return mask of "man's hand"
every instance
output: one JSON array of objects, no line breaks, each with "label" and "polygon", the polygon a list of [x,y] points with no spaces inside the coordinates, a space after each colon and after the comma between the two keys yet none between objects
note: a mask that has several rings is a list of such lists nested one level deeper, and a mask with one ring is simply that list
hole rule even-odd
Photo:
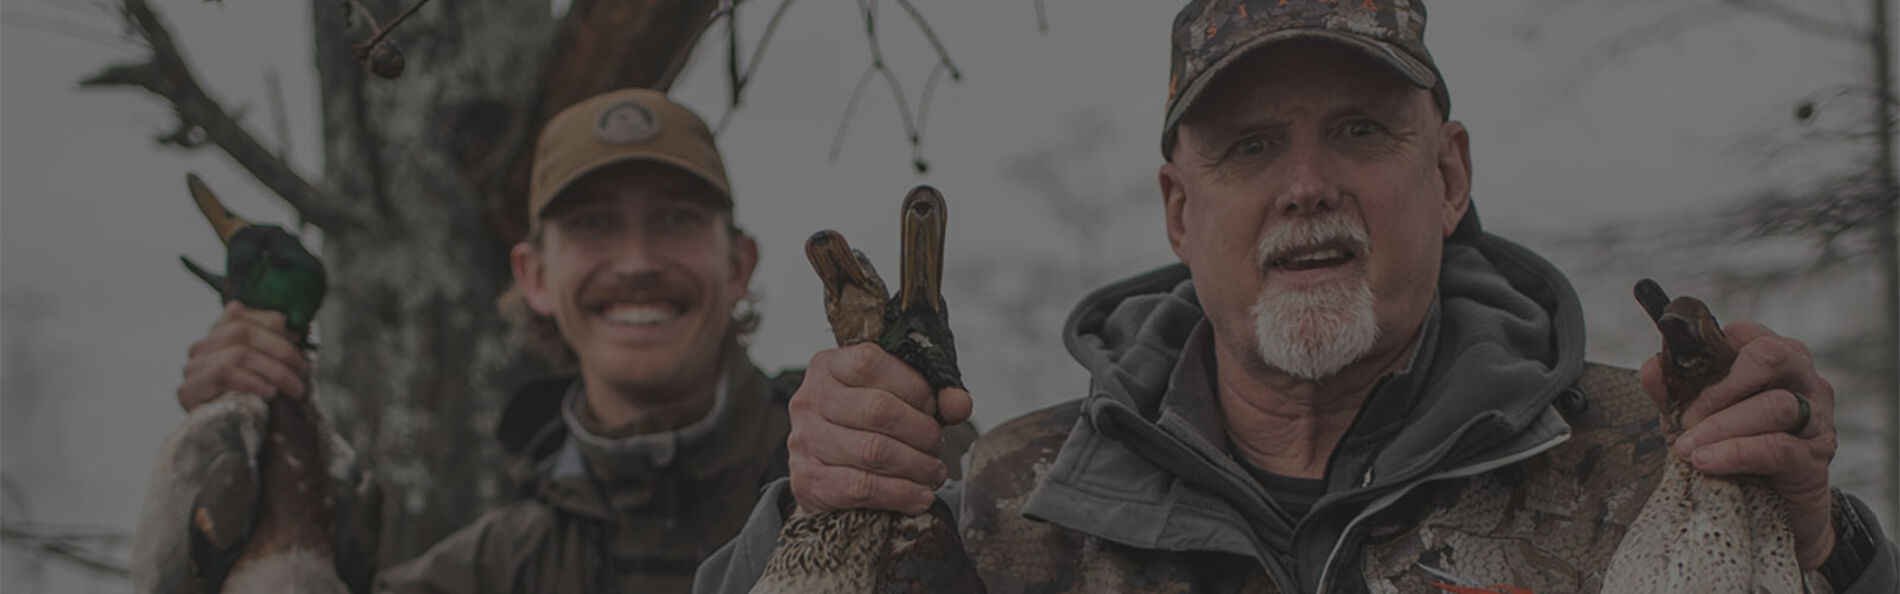
[{"label": "man's hand", "polygon": [[935,414],[948,424],[961,423],[971,415],[972,403],[967,391],[949,387],[934,396],[922,375],[874,344],[864,343],[819,352],[811,360],[803,382],[788,405],[792,427],[788,440],[791,488],[801,508],[814,512],[856,508],[886,509],[914,515],[927,511],[934,499],[934,489],[945,481],[948,470],[939,458],[943,428]]},{"label": "man's hand", "polygon": [[[1684,409],[1681,418],[1683,432],[1674,438],[1673,453],[1689,461],[1696,470],[1710,475],[1761,474],[1786,499],[1800,567],[1811,569],[1820,566],[1831,553],[1836,539],[1831,522],[1831,497],[1827,470],[1836,450],[1833,388],[1816,370],[1811,353],[1802,342],[1779,335],[1755,322],[1737,321],[1722,328],[1740,353],[1726,377],[1707,388]],[[1645,389],[1661,410],[1665,395],[1657,356],[1644,362],[1639,375]],[[1799,425],[1799,402],[1794,392],[1809,400],[1810,419],[1797,435],[1787,432]]]},{"label": "man's hand", "polygon": [[182,381],[177,390],[178,401],[188,412],[229,391],[245,392],[269,399],[279,394],[301,397],[306,393],[306,379],[311,371],[311,364],[285,327],[285,318],[281,313],[248,308],[234,300],[226,305],[221,316],[205,337],[190,347]]}]

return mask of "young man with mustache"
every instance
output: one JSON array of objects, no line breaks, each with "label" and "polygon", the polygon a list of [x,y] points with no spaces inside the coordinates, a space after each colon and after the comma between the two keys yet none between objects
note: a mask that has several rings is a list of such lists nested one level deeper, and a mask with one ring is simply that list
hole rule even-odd
[{"label": "young man with mustache", "polygon": [[[698,116],[655,90],[633,89],[602,94],[569,107],[550,120],[538,139],[529,199],[530,234],[510,254],[516,285],[502,303],[544,351],[571,363],[577,373],[528,385],[503,410],[498,435],[519,458],[514,469],[529,496],[487,513],[416,559],[380,572],[375,579],[376,592],[686,592],[699,563],[740,530],[762,486],[786,474],[787,401],[798,374],[768,377],[752,363],[741,341],[756,322],[742,307],[759,254],[758,245],[734,223],[732,192],[711,132]],[[188,410],[231,390],[302,397],[310,367],[283,330],[281,316],[233,305],[191,353],[177,397]],[[941,454],[952,468],[974,434],[966,424],[951,432]]]},{"label": "young man with mustache", "polygon": [[[781,521],[773,501],[786,490],[811,510],[865,507],[920,513],[937,493],[958,510],[965,548],[992,592],[1596,592],[1622,537],[1655,487],[1667,455],[1690,457],[1703,473],[1763,475],[1787,504],[1799,566],[1818,570],[1835,592],[1895,592],[1896,555],[1866,506],[1828,485],[1828,465],[1834,453],[1833,392],[1801,344],[1748,321],[1727,325],[1743,355],[1687,412],[1674,448],[1663,447],[1653,400],[1663,396],[1655,359],[1638,372],[1583,362],[1582,308],[1564,275],[1531,251],[1482,230],[1470,197],[1472,170],[1467,129],[1449,116],[1450,93],[1424,44],[1425,9],[1419,0],[1193,0],[1176,18],[1159,183],[1169,242],[1182,262],[1101,288],[1075,308],[1065,331],[1066,346],[1093,377],[1087,397],[1012,420],[977,441],[967,480],[939,488],[940,463],[885,427],[914,427],[916,419],[880,425],[828,402],[870,394],[959,419],[972,407],[968,394],[952,389],[938,393],[875,347],[838,348],[817,353],[794,401],[791,479],[773,485],[743,533],[702,568],[698,592],[743,592],[763,569]],[[903,452],[873,460],[868,450]]]}]

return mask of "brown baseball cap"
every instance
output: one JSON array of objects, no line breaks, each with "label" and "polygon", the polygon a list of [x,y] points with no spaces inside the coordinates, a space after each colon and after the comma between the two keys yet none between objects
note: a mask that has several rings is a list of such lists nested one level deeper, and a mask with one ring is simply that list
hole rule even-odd
[{"label": "brown baseball cap", "polygon": [[623,89],[588,98],[559,112],[546,124],[537,142],[530,187],[529,216],[537,221],[550,203],[575,181],[588,174],[614,164],[636,161],[651,161],[671,165],[707,182],[716,192],[722,206],[731,208],[730,188],[723,162],[708,125],[693,111],[669,99],[663,92],[649,89]]},{"label": "brown baseball cap", "polygon": [[1443,78],[1424,42],[1426,11],[1422,0],[1193,0],[1177,14],[1172,28],[1170,77],[1162,143],[1164,158],[1168,157],[1174,143],[1176,125],[1215,78],[1242,57],[1278,42],[1299,39],[1315,39],[1338,42],[1378,60],[1418,87],[1431,90],[1441,112],[1449,114],[1450,100]]}]

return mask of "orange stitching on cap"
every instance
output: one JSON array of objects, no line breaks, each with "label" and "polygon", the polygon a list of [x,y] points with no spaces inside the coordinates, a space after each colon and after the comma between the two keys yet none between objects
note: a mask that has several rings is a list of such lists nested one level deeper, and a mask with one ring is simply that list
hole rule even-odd
[{"label": "orange stitching on cap", "polygon": [[1218,31],[1217,25],[1210,23],[1206,29],[1206,38],[1211,41],[1216,35]]},{"label": "orange stitching on cap", "polygon": [[1239,17],[1243,19],[1247,18],[1247,8],[1245,4],[1239,4],[1238,9]]},{"label": "orange stitching on cap", "polygon": [[1362,8],[1367,9],[1378,11],[1378,7],[1374,0],[1364,0],[1364,3],[1362,4]]}]

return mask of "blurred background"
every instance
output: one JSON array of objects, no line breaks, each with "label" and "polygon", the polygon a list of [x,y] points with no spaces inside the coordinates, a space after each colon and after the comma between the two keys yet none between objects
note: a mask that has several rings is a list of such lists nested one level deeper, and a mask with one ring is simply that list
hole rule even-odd
[{"label": "blurred background", "polygon": [[[1476,203],[1489,230],[1534,247],[1567,271],[1586,303],[1591,359],[1631,367],[1657,350],[1656,332],[1629,296],[1634,280],[1653,276],[1673,293],[1707,297],[1724,319],[1754,319],[1811,344],[1838,393],[1841,444],[1832,480],[1871,502],[1892,535],[1895,519],[1894,327],[1892,232],[1891,154],[1877,149],[1893,102],[1877,100],[1875,22],[1869,0],[1443,0],[1432,4],[1428,40],[1472,137]],[[765,368],[799,366],[830,340],[801,242],[817,229],[839,229],[885,270],[895,271],[897,202],[914,183],[935,184],[950,200],[947,294],[980,427],[1083,394],[1087,380],[1059,343],[1067,308],[1099,284],[1174,261],[1165,243],[1155,179],[1171,20],[1180,3],[1061,0],[747,1],[698,40],[672,91],[718,126],[742,225],[760,240],[763,258],[754,282],[764,320],[751,354]],[[299,214],[214,145],[184,148],[201,140],[162,98],[123,85],[81,89],[78,82],[113,64],[141,62],[153,51],[110,0],[5,0],[0,18],[0,494],[4,494],[0,587],[10,592],[129,592],[122,566],[156,447],[184,416],[173,396],[187,348],[219,314],[215,297],[177,264],[177,254],[218,263],[222,250],[188,200],[181,177],[194,170],[251,221],[296,222]],[[349,194],[358,165],[376,160],[326,147],[320,51],[337,2],[151,0],[199,82],[289,170],[333,193]],[[440,416],[426,399],[383,409],[363,404],[401,399],[364,387],[337,347],[325,346],[318,395],[360,449],[388,459],[400,513],[427,514],[452,491],[472,493],[435,525],[453,526],[498,497],[485,436],[503,380],[490,380]],[[484,28],[459,41],[465,56],[521,56],[522,72],[469,83],[455,57],[411,50],[402,80],[357,76],[370,114],[487,85],[529,94],[542,47],[570,5],[515,1],[537,14],[485,48]],[[443,166],[390,147],[374,151],[392,180]],[[460,3],[433,2],[395,33],[446,30]],[[500,253],[481,245],[422,268],[498,270]],[[460,456],[479,487],[426,479],[423,466]],[[478,299],[436,304],[479,321],[494,317]],[[520,363],[485,354],[462,368],[471,376]],[[418,435],[454,435],[443,455],[413,447]],[[364,2],[386,22],[410,2]],[[448,203],[395,203],[404,217]],[[399,344],[363,348],[399,360],[409,351]],[[733,107],[734,71],[745,83]]]}]

